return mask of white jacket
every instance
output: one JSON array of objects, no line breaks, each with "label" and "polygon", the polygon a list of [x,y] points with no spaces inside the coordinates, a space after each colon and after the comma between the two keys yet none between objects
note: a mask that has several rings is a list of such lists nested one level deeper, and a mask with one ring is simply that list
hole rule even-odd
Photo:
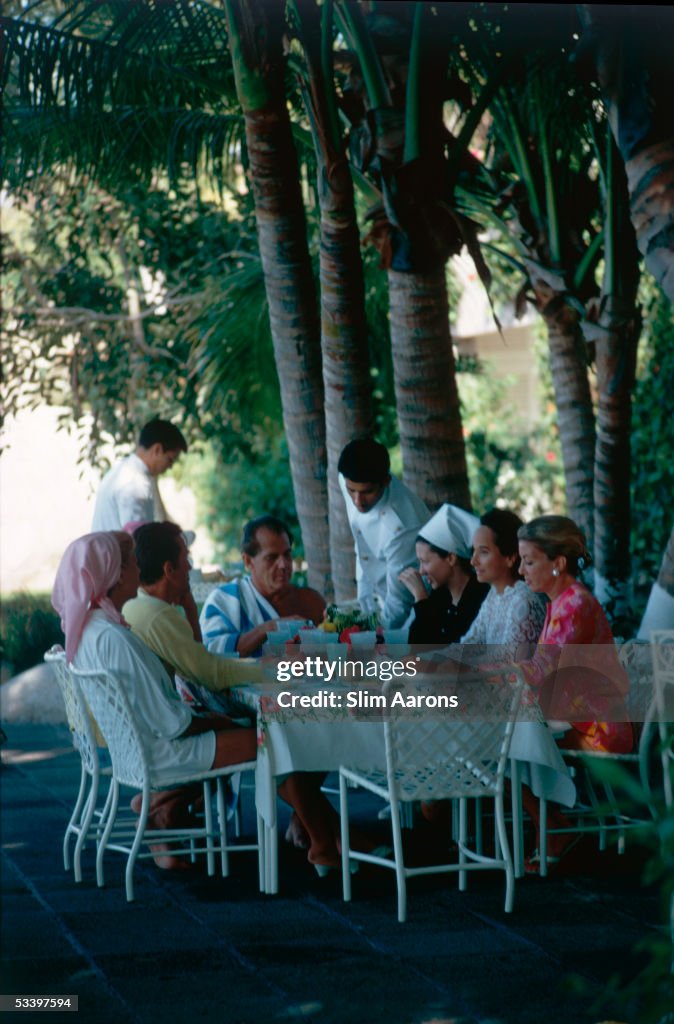
[{"label": "white jacket", "polygon": [[389,629],[404,626],[413,603],[413,596],[397,577],[403,569],[416,564],[415,541],[422,525],[427,522],[431,514],[426,505],[400,481],[393,477],[376,505],[367,512],[359,512],[348,494],[344,477],[340,473],[339,484],[345,499],[348,517],[355,544],[357,560],[356,574],[358,598],[362,608],[367,611],[375,604],[379,606],[382,624]]}]

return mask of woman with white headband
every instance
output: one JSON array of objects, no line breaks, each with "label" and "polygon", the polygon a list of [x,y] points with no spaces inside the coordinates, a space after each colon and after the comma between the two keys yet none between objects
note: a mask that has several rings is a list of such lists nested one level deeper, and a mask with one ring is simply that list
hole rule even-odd
[{"label": "woman with white headband", "polygon": [[[471,566],[472,538],[480,523],[474,515],[452,504],[444,504],[421,529],[416,542],[416,552],[419,563],[419,570],[410,567],[402,572],[399,578],[415,598],[414,616],[409,633],[409,642],[413,644],[430,644],[445,645],[458,642],[470,627],[489,591],[489,585],[478,582]],[[427,591],[424,579],[431,586],[431,593]]]}]

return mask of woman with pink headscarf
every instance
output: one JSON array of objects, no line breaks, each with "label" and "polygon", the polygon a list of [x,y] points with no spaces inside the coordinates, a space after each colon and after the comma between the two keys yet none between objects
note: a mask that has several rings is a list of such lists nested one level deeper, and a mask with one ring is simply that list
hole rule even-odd
[{"label": "woman with pink headscarf", "polygon": [[[126,627],[121,612],[124,603],[136,595],[139,579],[132,538],[123,532],[100,532],[86,535],[72,542],[65,551],[58,569],[51,601],[60,615],[66,639],[66,659],[80,669],[110,668],[120,680],[142,730],[144,742],[158,777],[174,775],[177,767],[187,774],[254,759],[256,755],[256,737],[254,728],[233,728],[226,716],[196,719],[187,705],[181,702],[161,662],[151,650]],[[151,826],[158,829],[189,825],[188,806],[194,795],[190,789],[164,790],[153,795],[150,808]],[[186,867],[186,862],[166,854],[168,848],[157,846],[155,860],[160,867],[174,869]]]}]

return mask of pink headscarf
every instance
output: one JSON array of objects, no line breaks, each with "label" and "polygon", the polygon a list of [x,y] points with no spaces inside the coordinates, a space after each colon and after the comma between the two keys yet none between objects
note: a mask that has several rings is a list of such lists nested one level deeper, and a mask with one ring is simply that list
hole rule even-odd
[{"label": "pink headscarf", "polygon": [[140,521],[132,521],[128,522],[122,527],[123,531],[127,533],[132,537],[136,530],[142,526],[145,525],[152,521],[145,520]]},{"label": "pink headscarf", "polygon": [[66,661],[71,662],[77,650],[94,602],[110,620],[119,624],[125,624],[120,613],[107,595],[108,590],[118,582],[121,573],[122,559],[119,541],[113,532],[98,532],[85,535],[72,542],[64,553],[58,568],[52,595],[52,604],[61,617],[61,623],[66,639]]}]

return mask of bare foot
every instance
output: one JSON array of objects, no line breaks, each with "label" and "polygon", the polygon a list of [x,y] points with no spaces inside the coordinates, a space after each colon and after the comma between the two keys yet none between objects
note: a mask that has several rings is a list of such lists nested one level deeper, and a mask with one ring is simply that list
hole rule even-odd
[{"label": "bare foot", "polygon": [[341,857],[337,848],[324,846],[312,845],[308,852],[307,857],[309,863],[315,866],[340,868],[341,862]]},{"label": "bare foot", "polygon": [[310,838],[297,814],[293,811],[285,836],[285,841],[300,849],[308,849],[310,845]]},{"label": "bare foot", "polygon": [[152,854],[155,865],[162,870],[171,871],[190,871],[194,869],[194,865],[183,857],[173,856],[171,844],[162,843],[164,844],[151,845],[150,850]]},{"label": "bare foot", "polygon": [[[148,817],[147,826],[148,831],[178,828],[188,828],[196,826],[196,821],[184,803],[173,800],[164,802],[160,801],[151,809]],[[155,863],[161,870],[172,871],[188,871],[193,870],[194,865],[182,856],[174,855],[175,844],[163,843],[158,843],[149,846]],[[135,813],[140,814],[142,803],[142,794],[135,794],[130,803],[131,808]]]}]

